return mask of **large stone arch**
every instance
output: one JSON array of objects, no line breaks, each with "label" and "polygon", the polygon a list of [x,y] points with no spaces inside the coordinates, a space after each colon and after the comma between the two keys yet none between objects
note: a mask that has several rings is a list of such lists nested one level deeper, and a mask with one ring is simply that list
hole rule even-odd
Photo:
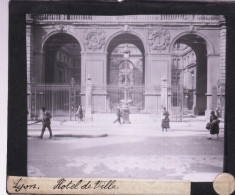
[{"label": "large stone arch", "polygon": [[[203,44],[198,48],[194,46],[192,45],[194,44],[188,44],[194,51],[197,57],[196,80],[196,90],[195,95],[196,99],[195,104],[196,105],[195,109],[195,113],[200,115],[200,113],[205,113],[207,116],[211,109],[212,94],[211,96],[212,90],[212,86],[215,85],[218,77],[217,70],[219,66],[219,56],[215,51],[214,45],[213,44],[206,35],[197,31],[193,31],[195,32],[182,32],[175,36],[170,45],[169,49],[169,53],[173,53],[173,47],[175,43],[180,40],[187,36],[192,36],[190,37],[196,36],[204,42],[204,46],[203,48]],[[205,54],[202,54],[204,50]],[[186,42],[183,44],[187,44]],[[200,55],[199,57],[197,56]]]},{"label": "large stone arch", "polygon": [[41,41],[41,49],[40,47],[41,52],[43,52],[44,46],[47,40],[51,37],[57,34],[61,34],[62,33],[70,35],[77,40],[81,48],[81,53],[84,52],[85,52],[85,47],[81,39],[74,33],[70,31],[61,31],[55,30],[49,33],[44,36],[43,37]]},{"label": "large stone arch", "polygon": [[183,36],[192,34],[197,35],[204,39],[206,43],[207,53],[207,55],[211,55],[215,54],[215,50],[213,45],[207,36],[202,33],[198,32],[182,32],[180,33],[173,38],[170,44],[169,49],[170,54],[173,48],[173,46],[178,39]]},{"label": "large stone arch", "polygon": [[134,35],[140,39],[144,47],[144,53],[145,51],[144,56],[146,53],[150,53],[149,52],[146,42],[147,44],[147,40],[140,34],[134,31],[119,31],[115,33],[108,37],[107,42],[106,40],[105,49],[104,47],[105,52],[108,52],[108,48],[110,43],[116,36],[124,34],[129,34]]},{"label": "large stone arch", "polygon": [[[116,62],[111,63],[111,58],[112,52],[116,46],[121,45],[125,45],[125,43],[132,45],[131,47],[135,46],[139,53],[132,56],[130,54],[130,61],[127,62],[132,65],[134,68],[134,64],[138,64],[139,56],[141,59],[142,65],[137,68],[137,66],[130,71],[128,77],[133,88],[129,93],[130,95],[131,101],[130,105],[132,113],[138,112],[144,108],[144,100],[143,95],[144,91],[141,87],[145,84],[145,56],[147,52],[148,54],[145,38],[138,33],[131,31],[122,31],[116,32],[109,36],[107,40],[104,48],[106,55],[106,82],[108,86],[108,110],[115,111],[115,107],[121,102],[123,93],[124,93],[120,85],[122,79],[124,74],[123,70],[120,66],[124,60],[121,61],[122,55],[116,58]],[[117,69],[113,68],[115,67],[120,67]],[[111,87],[116,85],[116,88]],[[116,77],[113,75],[119,75]]]}]

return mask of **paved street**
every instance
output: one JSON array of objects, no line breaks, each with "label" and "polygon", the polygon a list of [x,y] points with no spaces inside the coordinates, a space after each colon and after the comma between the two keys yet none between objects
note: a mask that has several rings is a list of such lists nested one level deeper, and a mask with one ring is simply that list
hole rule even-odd
[{"label": "paved street", "polygon": [[126,125],[112,124],[115,119],[115,115],[109,114],[95,114],[93,122],[83,122],[59,120],[52,121],[53,139],[48,139],[49,135],[49,131],[46,131],[42,140],[38,138],[41,131],[41,124],[28,125],[28,176],[34,176],[57,177],[97,177],[140,178],[167,179],[188,179],[192,181],[212,181],[216,175],[223,170],[223,148],[224,143],[223,132],[223,123],[220,124],[220,139],[207,140],[208,132],[205,128],[206,121],[202,118],[187,118],[182,122],[170,122],[171,129],[167,132],[162,132],[159,119],[158,121],[154,115],[131,115],[131,120],[132,124]]}]

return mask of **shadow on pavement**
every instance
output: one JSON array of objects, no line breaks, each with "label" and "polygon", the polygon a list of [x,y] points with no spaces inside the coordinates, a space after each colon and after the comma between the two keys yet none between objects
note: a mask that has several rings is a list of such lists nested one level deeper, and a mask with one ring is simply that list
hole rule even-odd
[{"label": "shadow on pavement", "polygon": [[[52,137],[59,138],[95,138],[104,137],[108,137],[108,134],[94,135],[80,135],[66,134],[57,134]],[[39,138],[39,136],[29,136],[27,137],[34,138]]]}]

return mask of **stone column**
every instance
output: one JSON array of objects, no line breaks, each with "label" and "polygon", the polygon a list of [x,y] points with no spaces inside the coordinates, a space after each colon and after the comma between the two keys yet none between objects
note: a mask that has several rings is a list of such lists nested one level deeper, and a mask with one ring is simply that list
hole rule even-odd
[{"label": "stone column", "polygon": [[91,121],[93,120],[92,111],[92,90],[93,86],[90,75],[88,75],[87,78],[86,82],[85,97],[85,106],[86,104],[85,111],[85,121]]},{"label": "stone column", "polygon": [[92,83],[94,84],[93,95],[92,110],[95,112],[106,112],[106,108],[107,102],[106,104],[107,96],[106,83],[107,72],[106,67],[107,55],[106,53],[98,52],[91,52],[87,53],[86,53],[83,60],[85,69],[82,74],[88,75],[89,74],[90,75],[92,79]]},{"label": "stone column", "polygon": [[145,110],[148,112],[156,112],[160,115],[161,105],[162,105],[161,98],[161,88],[161,78],[165,77],[170,84],[171,78],[171,55],[162,53],[163,54],[155,53],[153,54],[149,54],[145,56],[145,95],[144,93],[145,99]]},{"label": "stone column", "polygon": [[[224,88],[226,77],[225,79],[226,71],[226,67],[225,69],[226,61],[226,26],[224,25],[221,26],[220,35],[220,67],[219,69],[220,73],[219,77],[220,75],[220,87],[221,89]],[[223,118],[224,116],[224,110],[225,112],[223,102],[219,102],[221,103],[221,114]],[[219,99],[223,101],[225,97],[224,98],[225,94],[223,93],[221,93],[221,98]]]},{"label": "stone column", "polygon": [[225,82],[225,76],[226,72],[225,72],[226,56],[226,26],[224,25],[221,26],[220,35],[220,64],[219,68],[220,76],[219,74],[221,84],[224,84]]},{"label": "stone column", "polygon": [[[211,110],[212,112],[212,86],[216,86],[218,81],[219,75],[219,55],[208,55],[207,58],[207,92],[206,96],[207,100],[206,102],[207,104],[206,112],[205,114],[207,119],[210,115]],[[197,107],[200,102],[197,101]]]},{"label": "stone column", "polygon": [[162,107],[166,107],[166,110],[168,110],[168,89],[167,80],[166,78],[162,78],[161,87],[161,105]]}]

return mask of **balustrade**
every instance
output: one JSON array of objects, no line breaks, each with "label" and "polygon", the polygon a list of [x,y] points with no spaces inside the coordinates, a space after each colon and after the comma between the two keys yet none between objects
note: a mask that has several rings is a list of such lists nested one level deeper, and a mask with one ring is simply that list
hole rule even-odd
[{"label": "balustrade", "polygon": [[[221,20],[223,20],[223,16],[217,15],[186,15],[182,14],[166,15],[133,15],[113,16],[101,16],[81,15],[60,14],[32,14],[31,16],[33,20],[37,20],[52,21],[50,20],[57,21],[55,20],[62,21],[69,21],[67,20],[76,21],[85,21],[90,22],[88,21],[99,22],[117,22],[115,21],[124,22],[131,22],[135,21],[140,22],[152,22],[156,21],[163,22],[170,22],[174,21],[181,22],[204,22],[208,21],[213,22],[217,22]],[[28,15],[27,18],[28,20]]]}]

